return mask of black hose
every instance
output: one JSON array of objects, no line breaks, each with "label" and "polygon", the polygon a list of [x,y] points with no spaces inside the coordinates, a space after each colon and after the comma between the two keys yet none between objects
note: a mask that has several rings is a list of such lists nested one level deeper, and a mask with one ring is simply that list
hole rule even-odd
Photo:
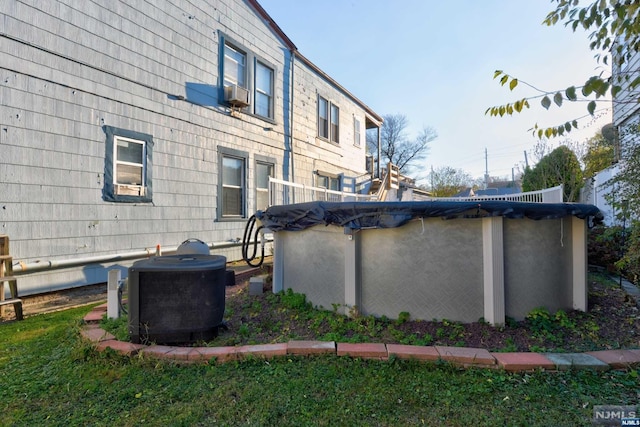
[{"label": "black hose", "polygon": [[120,312],[124,314],[128,314],[127,308],[123,303],[123,295],[125,282],[126,281],[122,280],[118,283],[117,293],[118,297],[118,301]]},{"label": "black hose", "polygon": [[256,223],[256,218],[253,214],[249,219],[246,225],[243,237],[242,246],[242,254],[243,258],[248,265],[254,267],[260,267],[264,261],[264,244],[261,245],[261,253],[259,261],[256,265],[251,262],[256,258],[259,234],[259,233],[263,226],[257,227],[253,236],[253,251],[250,257],[248,254],[251,243],[250,238]]}]

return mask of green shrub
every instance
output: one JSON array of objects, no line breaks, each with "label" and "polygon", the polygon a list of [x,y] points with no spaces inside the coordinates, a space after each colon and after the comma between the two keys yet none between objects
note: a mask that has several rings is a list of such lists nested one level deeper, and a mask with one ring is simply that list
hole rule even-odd
[{"label": "green shrub", "polygon": [[115,336],[117,340],[124,341],[129,341],[128,318],[126,314],[119,317],[120,318],[112,319],[108,318],[106,313],[105,313],[100,323],[101,327],[106,331],[110,333]]},{"label": "green shrub", "polygon": [[399,325],[403,324],[409,321],[410,319],[410,313],[405,311],[399,313],[396,323]]},{"label": "green shrub", "polygon": [[624,243],[624,255],[621,260],[616,263],[616,267],[620,270],[625,277],[637,284],[640,277],[640,221],[633,221],[630,227],[626,229],[621,239]]},{"label": "green shrub", "polygon": [[537,307],[532,310],[527,314],[526,318],[529,322],[531,326],[532,331],[537,332],[544,332],[551,333],[556,329],[554,323],[550,314],[547,308],[543,307]]},{"label": "green shrub", "polygon": [[281,293],[281,300],[284,306],[290,309],[307,309],[311,308],[311,304],[306,301],[306,296],[303,294],[294,293],[292,289],[288,288],[287,290]]}]

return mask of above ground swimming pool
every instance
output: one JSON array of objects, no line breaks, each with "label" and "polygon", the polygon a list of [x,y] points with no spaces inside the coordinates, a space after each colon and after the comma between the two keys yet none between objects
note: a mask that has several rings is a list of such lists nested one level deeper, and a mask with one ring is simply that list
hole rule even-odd
[{"label": "above ground swimming pool", "polygon": [[587,223],[602,218],[598,208],[591,205],[564,203],[557,204],[496,201],[459,202],[350,202],[342,203],[314,202],[271,207],[256,214],[263,226],[274,232],[274,260],[273,291],[289,289],[304,294],[312,304],[329,309],[337,305],[347,314],[354,306],[361,314],[397,318],[400,312],[408,312],[413,319],[473,322],[483,319],[493,324],[503,324],[506,316],[520,320],[534,308],[544,307],[553,312],[559,309],[587,311],[587,258],[586,245]]}]

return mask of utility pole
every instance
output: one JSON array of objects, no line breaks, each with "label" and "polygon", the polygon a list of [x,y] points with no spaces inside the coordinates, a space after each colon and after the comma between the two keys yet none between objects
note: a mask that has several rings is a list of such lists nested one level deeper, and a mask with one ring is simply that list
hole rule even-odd
[{"label": "utility pole", "polygon": [[488,154],[486,146],[485,149],[485,189],[488,188],[489,182],[488,162]]},{"label": "utility pole", "polygon": [[527,169],[529,167],[527,155],[526,149],[524,152],[525,161],[525,165]]},{"label": "utility pole", "polygon": [[434,196],[435,196],[434,185],[434,176],[433,165],[431,165],[431,191]]}]

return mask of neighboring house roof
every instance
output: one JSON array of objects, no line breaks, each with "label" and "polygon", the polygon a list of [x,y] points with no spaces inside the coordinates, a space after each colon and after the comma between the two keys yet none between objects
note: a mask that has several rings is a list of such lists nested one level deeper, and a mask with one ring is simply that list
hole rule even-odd
[{"label": "neighboring house roof", "polygon": [[452,197],[471,197],[475,195],[475,194],[472,188],[469,187],[453,195]]},{"label": "neighboring house roof", "polygon": [[255,0],[246,0],[249,5],[264,19],[266,24],[277,34],[296,57],[320,76],[343,93],[366,111],[367,118],[379,126],[383,123],[383,118],[376,113],[363,102],[341,85],[323,71],[308,59],[300,53],[295,45],[291,40],[282,30],[261,5]]},{"label": "neighboring house roof", "polygon": [[489,188],[481,190],[476,190],[475,193],[476,196],[499,196],[503,195],[516,194],[521,192],[520,188],[514,187],[502,187],[498,188]]}]

